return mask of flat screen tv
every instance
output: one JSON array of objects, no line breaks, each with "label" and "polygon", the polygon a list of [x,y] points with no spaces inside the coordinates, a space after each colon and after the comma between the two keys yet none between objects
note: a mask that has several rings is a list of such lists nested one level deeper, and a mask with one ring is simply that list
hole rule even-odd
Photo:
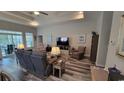
[{"label": "flat screen tv", "polygon": [[57,46],[62,46],[60,45],[69,46],[69,38],[67,37],[58,37],[57,40]]}]

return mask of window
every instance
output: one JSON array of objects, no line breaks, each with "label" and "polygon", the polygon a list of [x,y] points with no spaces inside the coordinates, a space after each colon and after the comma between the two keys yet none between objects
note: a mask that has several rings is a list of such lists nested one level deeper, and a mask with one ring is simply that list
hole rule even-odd
[{"label": "window", "polygon": [[19,44],[23,44],[23,42],[22,35],[13,35],[13,42],[16,48],[17,48]]},{"label": "window", "polygon": [[11,31],[5,30],[0,29],[0,49],[2,52],[2,56],[8,56],[6,55],[10,54],[13,52],[10,53],[10,50],[8,49],[8,45],[12,45],[13,47],[13,51],[15,47],[16,49],[18,45],[22,43],[23,43],[22,34],[22,32]]},{"label": "window", "polygon": [[33,33],[26,33],[26,45],[29,49],[29,47],[33,47],[34,46]]}]

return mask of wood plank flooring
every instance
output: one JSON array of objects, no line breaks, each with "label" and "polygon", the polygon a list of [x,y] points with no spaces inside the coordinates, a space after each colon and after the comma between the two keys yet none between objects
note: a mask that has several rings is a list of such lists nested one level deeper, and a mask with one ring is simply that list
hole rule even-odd
[{"label": "wood plank flooring", "polygon": [[90,66],[92,65],[89,60],[86,59],[79,61],[75,59],[70,58],[66,64],[65,65],[66,69],[65,67],[65,72],[62,76],[62,78],[58,78],[54,76],[50,76],[49,79],[46,80],[59,81],[59,79],[65,81],[90,81],[91,79],[91,75]]},{"label": "wood plank flooring", "polygon": [[[66,66],[64,67],[66,67],[65,72],[62,76],[62,78],[58,78],[54,76],[50,75],[46,80],[47,81],[87,81],[91,80],[91,76],[90,69],[91,64],[89,60],[86,59],[79,61],[75,59],[69,58],[67,64],[66,62]],[[15,55],[12,55],[12,56],[5,58],[4,57],[1,61],[0,59],[0,71],[6,72],[7,73],[12,77],[14,81],[42,81],[42,80],[33,75],[29,73],[26,76],[24,71],[19,64],[17,64],[16,60]]]}]

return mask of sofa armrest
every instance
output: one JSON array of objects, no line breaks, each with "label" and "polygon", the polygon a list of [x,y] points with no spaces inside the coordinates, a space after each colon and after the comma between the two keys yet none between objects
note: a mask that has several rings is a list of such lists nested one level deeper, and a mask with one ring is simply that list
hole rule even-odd
[{"label": "sofa armrest", "polygon": [[48,64],[45,71],[45,76],[49,76],[52,71],[52,64]]}]

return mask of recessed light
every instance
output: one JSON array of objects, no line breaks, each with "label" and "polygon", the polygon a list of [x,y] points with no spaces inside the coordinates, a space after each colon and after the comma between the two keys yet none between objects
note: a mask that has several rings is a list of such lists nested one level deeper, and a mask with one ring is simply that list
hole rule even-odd
[{"label": "recessed light", "polygon": [[37,17],[40,13],[38,11],[34,11],[34,15],[37,15]]},{"label": "recessed light", "polygon": [[39,24],[37,21],[33,21],[29,23],[31,26],[37,27]]},{"label": "recessed light", "polygon": [[82,14],[84,12],[80,11],[79,13]]},{"label": "recessed light", "polygon": [[74,19],[83,19],[84,17],[84,12],[82,11],[78,11],[76,15],[75,14]]}]

